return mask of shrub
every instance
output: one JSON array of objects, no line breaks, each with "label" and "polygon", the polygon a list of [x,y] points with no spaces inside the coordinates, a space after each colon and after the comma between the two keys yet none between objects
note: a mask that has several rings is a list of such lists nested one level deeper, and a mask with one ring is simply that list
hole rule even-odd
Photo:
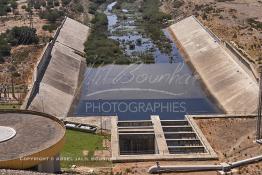
[{"label": "shrub", "polygon": [[106,15],[102,13],[96,13],[95,18],[91,21],[93,24],[93,29],[85,44],[85,49],[87,64],[96,64],[94,65],[107,64],[113,63],[120,64],[129,64],[130,62],[123,54],[119,46],[118,42],[112,39],[108,38],[107,34],[107,27],[108,23]]},{"label": "shrub", "polygon": [[250,26],[251,24],[251,27],[258,29],[262,29],[262,22],[258,21],[254,18],[248,18],[247,21]]},{"label": "shrub", "polygon": [[54,6],[59,6],[60,4],[58,0],[55,0],[54,2]]},{"label": "shrub", "polygon": [[46,24],[48,25],[43,25],[42,29],[46,31],[49,31],[50,33],[55,30],[57,29],[58,25],[56,24]]},{"label": "shrub", "polygon": [[93,2],[100,5],[101,4],[105,3],[107,1],[105,0],[92,0],[92,2]]},{"label": "shrub", "polygon": [[40,13],[39,14],[40,18],[45,19],[47,19],[50,23],[54,23],[60,18],[64,16],[64,12],[60,10],[54,9],[49,9],[51,10],[46,10]]},{"label": "shrub", "polygon": [[62,0],[62,5],[64,6],[68,5],[71,1],[72,0]]},{"label": "shrub", "polygon": [[39,2],[35,2],[37,3],[34,3],[34,8],[36,9],[40,9],[41,8],[41,4]]},{"label": "shrub", "polygon": [[170,45],[169,41],[164,35],[161,29],[164,27],[164,23],[168,20],[171,19],[171,16],[159,11],[159,0],[144,0],[144,2],[141,8],[140,8],[142,12],[142,16],[144,20],[144,22],[143,26],[145,30],[149,35],[149,36],[159,48],[162,52],[163,51],[171,52],[172,48],[171,43]]},{"label": "shrub", "polygon": [[79,13],[83,13],[84,12],[84,8],[81,4],[77,3],[73,5],[72,10]]},{"label": "shrub", "polygon": [[181,7],[184,3],[184,1],[182,0],[175,0],[173,4],[173,7],[176,8],[177,8]]},{"label": "shrub", "polygon": [[24,5],[20,8],[25,9],[28,7],[25,5]]},{"label": "shrub", "polygon": [[7,41],[5,36],[3,34],[1,35],[0,36],[0,63],[3,63],[4,61],[4,57],[9,56],[10,54],[11,48]]},{"label": "shrub", "polygon": [[40,2],[41,6],[46,7],[47,3],[46,5],[46,1],[42,1]]},{"label": "shrub", "polygon": [[13,9],[17,9],[17,5],[18,6],[16,1],[14,0],[12,0],[10,3],[10,4],[12,8]]},{"label": "shrub", "polygon": [[98,5],[94,3],[91,3],[89,7],[89,13],[91,14],[95,14],[98,7]]},{"label": "shrub", "polygon": [[5,6],[0,6],[0,16],[4,16],[7,15],[7,7]]},{"label": "shrub", "polygon": [[53,7],[54,3],[54,1],[52,0],[47,0],[47,4],[49,7]]},{"label": "shrub", "polygon": [[27,45],[30,44],[34,44],[38,43],[39,40],[36,34],[36,29],[24,26],[22,27],[15,27],[13,28],[9,31],[7,31],[7,39],[10,44],[11,42],[11,45],[19,45],[23,44]]}]

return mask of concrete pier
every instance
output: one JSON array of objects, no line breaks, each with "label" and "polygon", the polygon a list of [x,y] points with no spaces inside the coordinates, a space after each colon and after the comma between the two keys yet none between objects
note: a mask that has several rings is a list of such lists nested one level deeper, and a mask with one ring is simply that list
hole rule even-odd
[{"label": "concrete pier", "polygon": [[169,154],[169,150],[167,146],[166,139],[165,141],[165,136],[163,131],[159,117],[160,116],[151,116],[151,118],[153,125],[155,133],[155,137],[158,148],[158,153],[161,154]]},{"label": "concrete pier", "polygon": [[169,27],[169,30],[173,36],[178,46],[185,58],[190,62],[201,78],[202,82],[218,104],[228,113],[256,113],[258,96],[258,84],[244,69],[240,64],[236,63],[231,54],[226,51],[220,43],[220,40],[209,31],[197,20],[191,16]]},{"label": "concrete pier", "polygon": [[118,117],[116,116],[112,116],[111,123],[112,127],[111,129],[111,133],[114,133],[112,134],[111,135],[111,148],[112,160],[114,160],[118,157],[119,153],[119,146],[118,139],[119,141],[118,136],[118,129],[117,125],[118,121]]}]

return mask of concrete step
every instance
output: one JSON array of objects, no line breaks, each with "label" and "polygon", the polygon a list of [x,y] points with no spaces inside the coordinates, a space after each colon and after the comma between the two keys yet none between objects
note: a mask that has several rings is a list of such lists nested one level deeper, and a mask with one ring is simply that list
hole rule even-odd
[{"label": "concrete step", "polygon": [[196,153],[205,153],[206,151],[204,146],[168,146],[169,152],[172,154],[181,154]]},{"label": "concrete step", "polygon": [[185,131],[193,131],[192,127],[188,125],[184,125],[182,126],[164,126],[162,127],[164,132],[175,132],[182,131],[180,132]]},{"label": "concrete step", "polygon": [[148,120],[140,120],[136,121],[118,121],[118,127],[130,127],[145,126],[152,126],[152,121]]},{"label": "concrete step", "polygon": [[165,132],[164,135],[165,133],[165,138],[168,139],[182,139],[193,138],[197,138],[196,134],[194,133],[196,132]]},{"label": "concrete step", "polygon": [[167,145],[170,146],[201,146],[202,144],[200,140],[198,139],[166,139]]},{"label": "concrete step", "polygon": [[125,129],[153,129],[153,126],[121,126],[123,127],[118,127],[118,130]]},{"label": "concrete step", "polygon": [[140,129],[136,128],[132,128],[126,129],[127,128],[123,129],[119,129],[118,132],[121,133],[139,133],[150,132],[154,132],[154,129],[152,128],[138,128]]},{"label": "concrete step", "polygon": [[119,133],[119,135],[131,135],[129,136],[138,135],[155,135],[154,132],[140,132],[132,133],[128,132],[130,133]]},{"label": "concrete step", "polygon": [[178,126],[181,125],[179,126],[183,125],[181,126],[188,125],[188,121],[186,120],[161,120],[161,125],[164,126]]}]

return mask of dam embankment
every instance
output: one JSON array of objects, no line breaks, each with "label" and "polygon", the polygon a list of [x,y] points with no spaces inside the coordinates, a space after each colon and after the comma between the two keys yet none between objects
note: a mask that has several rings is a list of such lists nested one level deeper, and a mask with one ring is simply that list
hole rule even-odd
[{"label": "dam embankment", "polygon": [[25,101],[22,106],[23,109],[28,109],[47,113],[60,118],[66,117],[72,110],[72,105],[74,105],[76,97],[79,93],[81,84],[85,70],[86,65],[84,56],[84,44],[89,33],[89,27],[67,17],[62,24],[57,30],[51,42],[47,45],[37,66],[35,69],[33,77],[33,85],[27,96]]},{"label": "dam embankment", "polygon": [[246,68],[235,61],[231,53],[222,46],[219,39],[212,33],[208,30],[197,20],[192,16],[170,26],[169,30],[173,36],[176,43],[182,53],[199,75],[203,83],[207,90],[218,104],[226,113],[253,113],[257,110],[258,94],[258,85],[256,80],[245,70]]}]

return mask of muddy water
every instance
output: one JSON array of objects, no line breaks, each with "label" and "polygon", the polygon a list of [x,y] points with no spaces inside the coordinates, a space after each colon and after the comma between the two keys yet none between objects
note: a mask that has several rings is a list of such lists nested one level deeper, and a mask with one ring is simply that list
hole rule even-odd
[{"label": "muddy water", "polygon": [[[220,112],[216,105],[211,102],[204,92],[200,85],[198,78],[185,63],[171,37],[167,31],[163,30],[165,36],[169,39],[172,46],[172,51],[168,53],[163,53],[137,24],[135,20],[137,13],[131,8],[127,8],[118,10],[118,14],[114,11],[115,2],[108,5],[104,13],[108,16],[108,31],[111,38],[119,42],[122,49],[125,54],[131,57],[137,57],[143,54],[151,54],[154,58],[155,64],[110,65],[102,66],[97,68],[87,67],[80,100],[75,112],[75,116],[118,115],[121,120],[142,119],[149,119],[150,115],[159,115],[161,119],[183,119],[186,114],[207,114]],[[120,15],[125,16],[125,18],[119,18]],[[130,48],[131,44],[135,47]]]}]

